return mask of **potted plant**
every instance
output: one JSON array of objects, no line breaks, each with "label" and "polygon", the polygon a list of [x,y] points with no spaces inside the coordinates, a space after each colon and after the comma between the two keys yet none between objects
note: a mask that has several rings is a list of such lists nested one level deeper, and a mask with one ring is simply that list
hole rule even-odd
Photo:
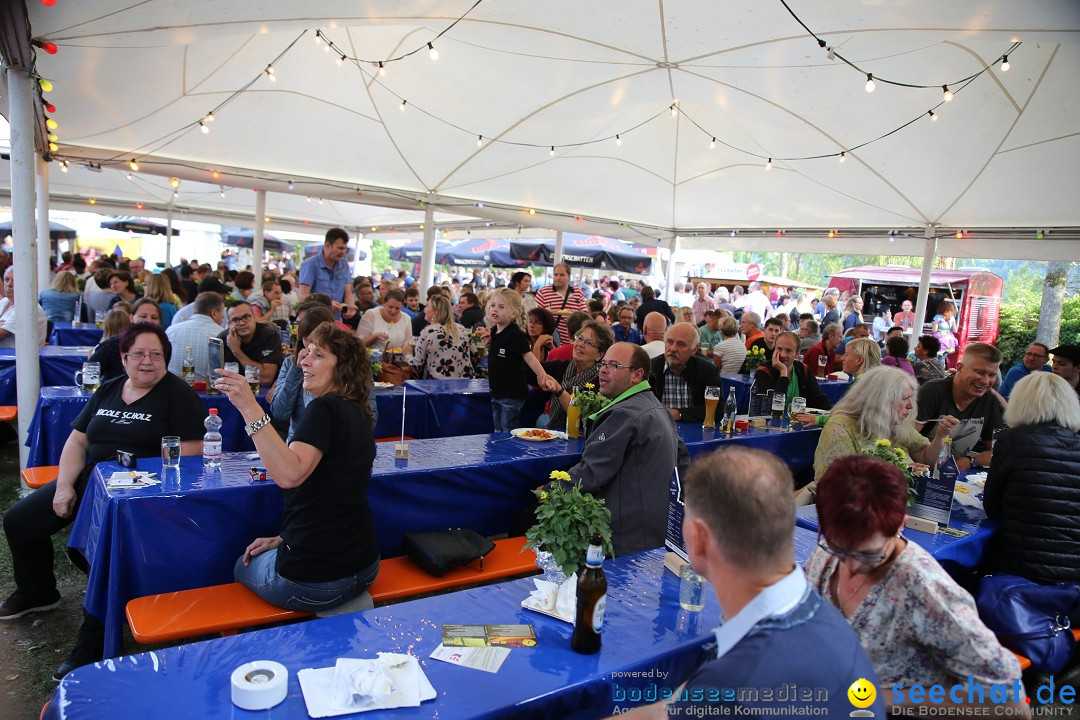
[{"label": "potted plant", "polygon": [[766,352],[764,348],[755,345],[749,349],[745,358],[744,365],[748,373],[753,374],[756,369],[760,366],[766,364]]},{"label": "potted plant", "polygon": [[915,481],[912,475],[912,461],[905,451],[892,445],[891,441],[887,439],[878,439],[870,449],[862,449],[863,453],[894,465],[901,470],[908,481],[908,506],[912,505],[916,497]]},{"label": "potted plant", "polygon": [[[545,570],[556,568],[568,577],[578,570],[584,563],[592,532],[599,532],[604,542],[605,555],[612,554],[610,521],[611,513],[603,500],[581,491],[580,482],[574,483],[568,472],[556,470],[551,472],[549,477],[553,482],[546,487],[534,491],[539,501],[535,512],[536,522],[526,533],[526,548],[534,549],[538,556],[538,564]],[[547,553],[551,558],[540,557]]]}]

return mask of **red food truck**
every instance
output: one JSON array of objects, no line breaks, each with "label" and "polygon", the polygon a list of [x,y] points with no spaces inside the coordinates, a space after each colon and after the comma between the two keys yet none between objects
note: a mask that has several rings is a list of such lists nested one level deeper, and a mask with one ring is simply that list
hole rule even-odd
[{"label": "red food truck", "polygon": [[[956,334],[961,348],[968,342],[980,342],[993,343],[997,338],[1000,305],[1003,288],[1003,278],[982,268],[963,268],[955,270],[932,270],[929,295],[924,322],[924,333],[932,333],[931,321],[944,300],[952,300],[957,308],[958,330]],[[882,304],[888,305],[892,313],[900,312],[903,300],[909,300],[916,307],[921,271],[918,267],[891,266],[863,266],[845,269],[831,276],[828,286],[862,296],[864,303],[864,313],[871,317]]]}]

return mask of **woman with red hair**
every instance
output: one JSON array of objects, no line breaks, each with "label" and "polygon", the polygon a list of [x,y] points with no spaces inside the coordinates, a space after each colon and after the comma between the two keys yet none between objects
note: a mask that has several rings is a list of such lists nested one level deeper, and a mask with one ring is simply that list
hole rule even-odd
[{"label": "woman with red hair", "polygon": [[[969,675],[974,683],[983,685],[1010,684],[1021,675],[1017,658],[999,644],[994,634],[981,622],[973,598],[956,583],[924,548],[904,538],[902,532],[907,518],[908,480],[896,466],[860,453],[835,460],[817,483],[818,546],[804,568],[810,583],[848,618],[867,652],[883,688],[967,684]],[[887,692],[884,699],[888,705],[892,692]]]}]

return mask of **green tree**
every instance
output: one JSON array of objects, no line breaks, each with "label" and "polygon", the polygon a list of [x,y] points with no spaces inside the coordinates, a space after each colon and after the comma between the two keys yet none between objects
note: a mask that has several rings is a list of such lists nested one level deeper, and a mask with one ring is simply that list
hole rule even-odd
[{"label": "green tree", "polygon": [[389,252],[389,247],[385,239],[374,239],[372,242],[372,251],[371,266],[374,271],[382,271],[384,268],[389,267],[391,262]]}]

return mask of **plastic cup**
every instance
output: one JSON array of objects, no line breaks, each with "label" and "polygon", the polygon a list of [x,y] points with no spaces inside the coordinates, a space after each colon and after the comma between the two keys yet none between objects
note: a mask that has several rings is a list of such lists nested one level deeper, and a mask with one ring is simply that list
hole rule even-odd
[{"label": "plastic cup", "polygon": [[178,469],[179,465],[181,448],[181,440],[179,436],[164,436],[161,440],[162,463],[163,469]]},{"label": "plastic cup", "polygon": [[680,578],[679,604],[682,609],[691,612],[699,612],[704,609],[705,587],[705,578],[694,571],[688,562],[683,566]]}]

